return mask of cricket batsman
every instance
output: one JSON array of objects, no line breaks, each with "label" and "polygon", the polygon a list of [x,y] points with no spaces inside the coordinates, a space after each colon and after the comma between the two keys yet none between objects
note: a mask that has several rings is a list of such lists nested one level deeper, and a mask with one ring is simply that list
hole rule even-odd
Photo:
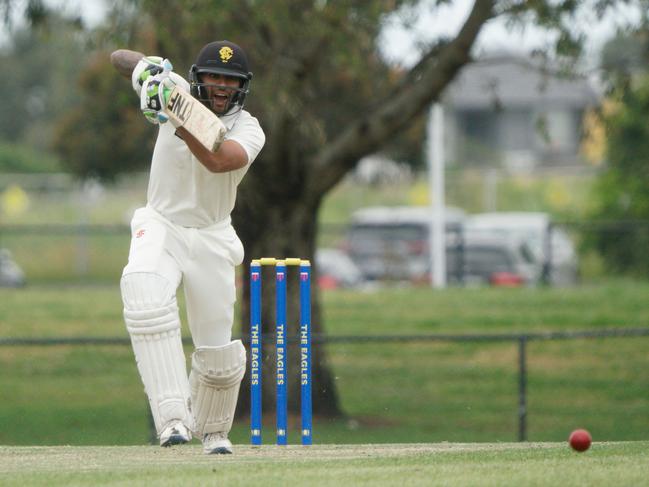
[{"label": "cricket batsman", "polygon": [[[243,262],[243,247],[231,223],[230,215],[235,203],[237,187],[264,145],[265,135],[256,118],[243,109],[252,78],[245,51],[232,41],[216,41],[203,46],[190,70],[188,81],[174,72],[168,60],[124,49],[113,52],[111,62],[121,74],[131,80],[145,118],[159,127],[151,164],[146,206],[135,211],[131,223],[131,241],[129,255],[121,280],[124,319],[130,336],[137,365],[149,402],[161,447],[186,443],[195,435],[201,440],[205,454],[228,454],[233,452],[228,436],[232,425],[240,384],[245,372],[246,352],[240,340],[231,340],[235,299],[235,267]],[[184,106],[185,121],[170,118],[164,109],[170,92],[176,88],[192,95],[191,102],[202,104],[211,110],[222,130],[215,132],[216,144],[211,149],[199,142],[200,130],[212,130],[212,125],[200,129],[205,120],[191,119],[192,110]],[[185,296],[187,319],[194,347],[189,375],[181,339],[181,325],[176,293],[182,281]]]}]

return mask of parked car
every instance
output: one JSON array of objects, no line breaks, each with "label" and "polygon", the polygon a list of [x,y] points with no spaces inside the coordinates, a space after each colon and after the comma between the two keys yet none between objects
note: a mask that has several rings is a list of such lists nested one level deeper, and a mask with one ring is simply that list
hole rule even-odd
[{"label": "parked car", "polygon": [[[359,269],[366,280],[379,280],[425,282],[429,280],[430,266],[429,247],[430,225],[432,220],[430,207],[369,207],[357,211],[353,214],[346,236],[345,250]],[[446,246],[453,247],[460,238],[465,214],[462,210],[455,208],[446,208],[445,213]]]},{"label": "parked car", "polygon": [[11,252],[7,249],[3,248],[0,251],[0,287],[21,287],[25,285],[25,276],[23,271],[13,259]]},{"label": "parked car", "polygon": [[321,289],[333,289],[342,287],[347,288],[360,286],[364,281],[362,273],[347,254],[338,249],[332,248],[321,248],[316,251],[316,262],[318,277],[318,284]]},{"label": "parked car", "polygon": [[462,246],[447,248],[447,266],[450,275],[455,277],[450,283],[459,283],[470,286],[477,285],[508,286],[506,287],[533,286],[538,282],[540,272],[531,249],[526,241],[499,235],[489,235],[465,234]]},{"label": "parked car", "polygon": [[548,214],[539,212],[494,212],[469,215],[465,222],[465,235],[499,236],[513,239],[517,241],[525,241],[533,253],[534,259],[538,268],[539,279],[543,279],[545,273],[548,283],[552,285],[574,285],[578,280],[578,257],[573,242],[564,229],[553,224]]}]

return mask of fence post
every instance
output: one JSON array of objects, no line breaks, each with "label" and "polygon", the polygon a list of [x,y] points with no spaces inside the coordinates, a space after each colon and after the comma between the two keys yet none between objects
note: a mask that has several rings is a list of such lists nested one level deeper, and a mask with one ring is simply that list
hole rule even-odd
[{"label": "fence post", "polygon": [[526,358],[526,345],[528,338],[525,334],[518,337],[518,355],[519,377],[518,419],[519,424],[518,431],[518,441],[522,442],[527,441],[527,430],[526,419],[527,415],[526,396],[527,381]]}]

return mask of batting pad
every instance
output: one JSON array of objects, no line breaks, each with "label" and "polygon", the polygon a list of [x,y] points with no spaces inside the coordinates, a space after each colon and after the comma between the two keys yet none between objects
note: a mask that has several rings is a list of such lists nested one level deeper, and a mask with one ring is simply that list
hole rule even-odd
[{"label": "batting pad", "polygon": [[189,378],[192,396],[192,410],[194,417],[196,434],[201,438],[207,433],[224,432],[230,432],[233,420],[241,381],[244,375],[246,366],[246,352],[241,340],[235,340],[224,346],[218,347],[198,347],[192,357],[192,369]]},{"label": "batting pad", "polygon": [[158,436],[168,423],[175,420],[181,420],[189,429],[193,427],[191,414],[189,410],[189,387],[185,357],[182,345],[180,323],[176,301],[170,289],[169,282],[164,278],[154,274],[135,273],[124,275],[121,283],[125,322],[129,333],[137,364],[150,404]]}]

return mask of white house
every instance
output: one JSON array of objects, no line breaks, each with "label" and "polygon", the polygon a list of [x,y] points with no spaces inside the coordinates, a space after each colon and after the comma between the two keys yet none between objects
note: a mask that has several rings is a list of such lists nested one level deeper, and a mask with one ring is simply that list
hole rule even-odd
[{"label": "white house", "polygon": [[497,165],[507,168],[531,169],[540,165],[572,165],[580,162],[579,149],[582,136],[582,120],[586,110],[597,105],[599,95],[587,79],[563,75],[529,59],[507,56],[485,58],[466,66],[446,91],[442,100],[445,110],[446,149],[448,162],[478,166]]}]

